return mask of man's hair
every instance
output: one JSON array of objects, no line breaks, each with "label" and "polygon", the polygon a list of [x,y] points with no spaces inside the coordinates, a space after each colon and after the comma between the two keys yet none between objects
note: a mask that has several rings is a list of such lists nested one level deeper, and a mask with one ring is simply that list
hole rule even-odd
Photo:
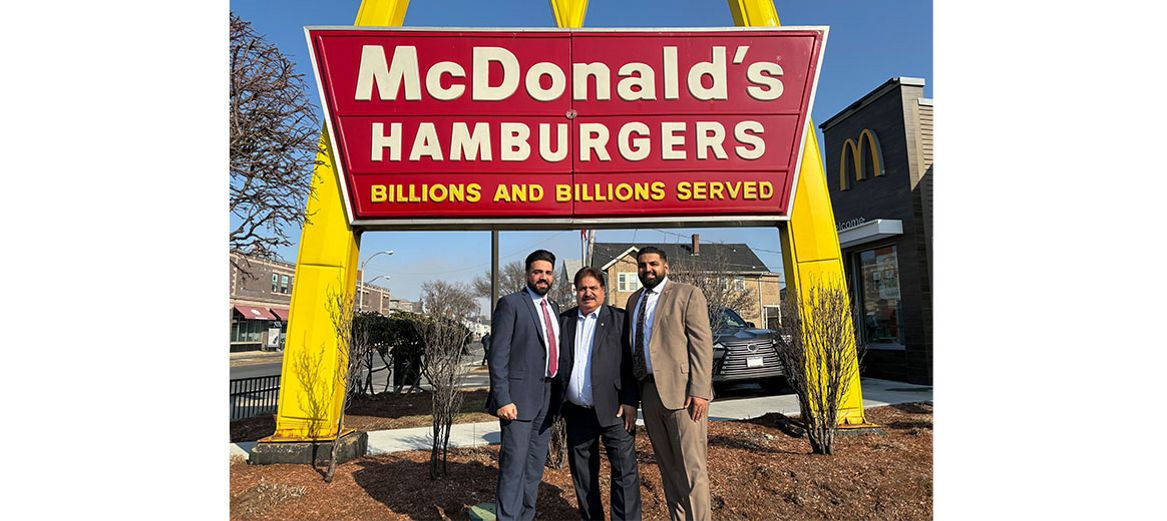
[{"label": "man's hair", "polygon": [[591,277],[595,279],[599,282],[601,288],[606,289],[606,281],[603,272],[596,268],[588,266],[586,266],[577,271],[574,277],[574,283],[577,288],[579,287],[584,277]]},{"label": "man's hair", "polygon": [[544,261],[548,261],[552,266],[554,268],[556,260],[555,255],[549,251],[540,249],[534,251],[526,257],[525,264],[525,271],[530,271],[532,266],[533,262],[541,260]]},{"label": "man's hair", "polygon": [[642,255],[649,254],[655,254],[659,255],[662,261],[667,263],[668,261],[666,253],[662,250],[658,248],[651,246],[646,246],[638,250],[636,258],[638,263]]}]

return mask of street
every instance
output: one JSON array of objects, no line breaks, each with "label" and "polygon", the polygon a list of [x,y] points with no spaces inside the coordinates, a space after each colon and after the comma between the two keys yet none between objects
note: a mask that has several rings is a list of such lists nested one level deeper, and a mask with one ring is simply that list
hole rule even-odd
[{"label": "street", "polygon": [[[282,364],[282,353],[268,353],[235,354],[231,359],[230,376],[231,380],[281,374]],[[482,361],[482,347],[480,342],[473,342],[470,346],[470,354],[463,356],[463,363],[469,367],[471,371],[467,376],[463,387],[468,388],[489,387],[489,378],[480,362]],[[390,371],[384,369],[384,363],[379,356],[374,355],[374,375],[373,379],[374,389],[378,392],[383,391],[390,376]],[[422,387],[427,389],[431,387],[423,378]],[[480,366],[483,370],[475,371]]]}]

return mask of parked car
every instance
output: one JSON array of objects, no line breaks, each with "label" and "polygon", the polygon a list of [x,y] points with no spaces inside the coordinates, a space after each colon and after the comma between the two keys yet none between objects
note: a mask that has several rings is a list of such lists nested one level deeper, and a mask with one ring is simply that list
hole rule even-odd
[{"label": "parked car", "polygon": [[714,333],[714,358],[712,376],[714,385],[722,385],[732,382],[754,382],[759,383],[768,390],[777,390],[783,387],[786,373],[775,346],[778,333],[772,330],[756,328],[755,324],[746,321],[737,313],[730,309],[724,309],[721,325]]}]

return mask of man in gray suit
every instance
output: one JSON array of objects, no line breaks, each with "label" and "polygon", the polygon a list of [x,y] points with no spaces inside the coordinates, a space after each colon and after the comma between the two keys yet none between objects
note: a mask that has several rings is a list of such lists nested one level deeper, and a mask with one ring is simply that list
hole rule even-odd
[{"label": "man in gray suit", "polygon": [[501,441],[496,499],[496,513],[499,520],[534,520],[538,488],[547,456],[554,411],[550,410],[552,381],[558,375],[559,357],[559,309],[546,297],[554,280],[555,255],[545,250],[535,250],[526,259],[526,289],[503,297],[498,301],[492,317],[492,344],[489,354],[490,391],[486,405],[487,411],[500,419]]},{"label": "man in gray suit", "polygon": [[577,272],[574,279],[579,306],[569,309],[561,315],[563,333],[560,377],[556,383],[556,395],[560,397],[567,433],[568,457],[581,520],[604,520],[599,474],[600,460],[599,445],[602,440],[611,467],[610,490],[611,519],[616,520],[641,520],[640,483],[635,454],[634,428],[639,397],[632,371],[631,352],[627,345],[625,310],[604,305],[606,287],[602,273],[595,268],[585,267]]}]

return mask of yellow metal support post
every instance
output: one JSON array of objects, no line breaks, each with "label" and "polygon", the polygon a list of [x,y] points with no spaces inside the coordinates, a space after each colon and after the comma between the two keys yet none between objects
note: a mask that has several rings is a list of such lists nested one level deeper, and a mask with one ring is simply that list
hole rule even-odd
[{"label": "yellow metal support post", "polygon": [[[359,256],[359,234],[348,225],[337,173],[326,127],[321,132],[322,149],[317,156],[318,163],[313,173],[313,195],[308,200],[297,260],[283,363],[275,433],[260,442],[298,442],[337,439],[344,385],[337,381],[337,370],[340,360],[337,335],[330,312],[331,297],[340,293],[350,299],[355,289]],[[408,5],[408,0],[362,0],[354,26],[401,26]]]},{"label": "yellow metal support post", "polygon": [[[778,225],[787,291],[806,299],[813,280],[836,281],[846,287],[841,251],[825,174],[813,122],[808,118],[806,144],[804,149],[789,221]],[[736,26],[748,27],[771,26],[776,27],[780,25],[773,0],[727,0]],[[840,408],[838,422],[844,426],[866,426],[859,375],[856,367]]]},{"label": "yellow metal support post", "polygon": [[557,27],[562,28],[581,28],[585,19],[587,7],[587,0],[550,0],[550,2]]}]

